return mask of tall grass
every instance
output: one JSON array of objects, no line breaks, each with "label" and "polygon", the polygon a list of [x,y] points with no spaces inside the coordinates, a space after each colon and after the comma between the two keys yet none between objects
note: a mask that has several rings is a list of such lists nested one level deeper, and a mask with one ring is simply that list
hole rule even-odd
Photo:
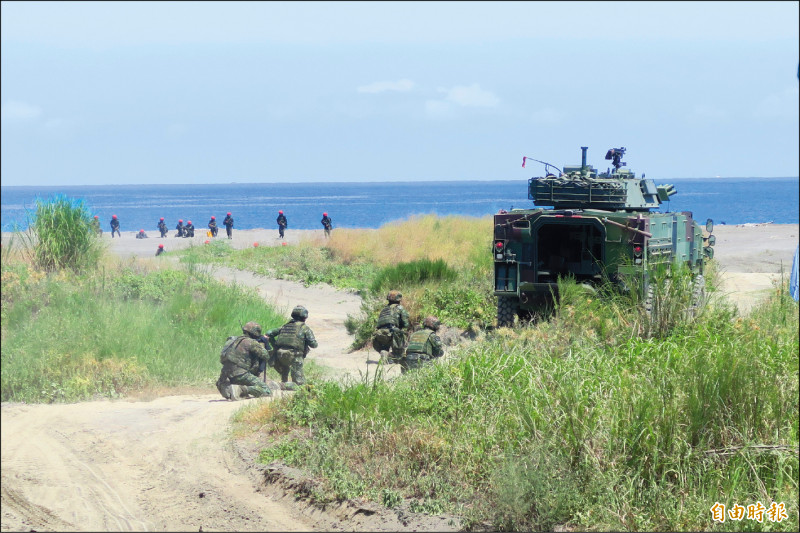
[{"label": "tall grass", "polygon": [[[621,309],[575,288],[564,290],[551,320],[518,331],[502,328],[447,360],[388,382],[367,380],[347,385],[330,383],[294,397],[285,408],[269,415],[267,425],[282,438],[262,453],[263,460],[279,459],[308,470],[326,481],[320,499],[363,497],[389,505],[410,497],[418,510],[459,512],[473,523],[488,521],[495,528],[509,530],[550,530],[562,524],[575,529],[625,530],[796,530],[798,526],[798,312],[796,304],[790,306],[785,285],[746,319],[721,306],[676,325],[659,338],[640,335],[636,311],[620,316]],[[767,506],[773,501],[785,503],[790,518],[781,522],[712,522],[710,508],[716,501],[745,506],[760,501]],[[311,430],[307,438],[292,429],[299,427]]]},{"label": "tall grass", "polygon": [[81,271],[95,267],[102,252],[101,242],[91,228],[92,216],[82,200],[77,200],[61,195],[56,195],[48,200],[37,199],[35,211],[27,213],[28,221],[28,231],[18,232],[23,250],[36,267],[50,272],[65,268],[77,271]]},{"label": "tall grass", "polygon": [[200,271],[148,270],[142,267],[124,266],[83,274],[65,270],[49,274],[19,263],[4,266],[2,281],[2,401],[79,401],[97,395],[115,397],[145,386],[187,386],[212,387],[220,368],[219,351],[227,336],[240,334],[240,324],[252,320],[259,322],[264,329],[278,326],[286,320],[265,304],[261,298],[237,287],[215,282]]},{"label": "tall grass", "polygon": [[418,284],[430,281],[453,281],[457,276],[457,272],[441,259],[434,261],[427,258],[408,262],[402,262],[395,265],[384,267],[374,278],[370,287],[372,293],[378,293],[396,287],[400,287],[412,284]]},{"label": "tall grass", "polygon": [[236,251],[224,242],[216,242],[181,252],[186,260],[217,263],[258,273],[300,280],[308,284],[324,282],[342,288],[369,289],[379,275],[386,275],[382,269],[404,263],[414,264],[421,261],[429,261],[432,268],[459,270],[477,268],[488,270],[491,266],[491,218],[440,217],[429,215],[387,224],[376,230],[337,228],[329,239],[309,238],[296,245],[281,247],[254,247]]},{"label": "tall grass", "polygon": [[469,264],[490,268],[491,262],[492,217],[479,218],[458,216],[441,217],[434,215],[424,215],[390,223],[375,230],[338,228],[324,244],[334,253],[334,258],[344,263],[367,261],[383,266],[423,259],[434,261],[441,260],[454,267]]}]

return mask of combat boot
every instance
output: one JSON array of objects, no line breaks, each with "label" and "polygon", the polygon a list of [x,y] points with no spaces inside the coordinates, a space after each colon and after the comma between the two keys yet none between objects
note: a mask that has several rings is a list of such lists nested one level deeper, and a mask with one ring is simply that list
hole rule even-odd
[{"label": "combat boot", "polygon": [[282,382],[281,385],[281,390],[291,391],[295,391],[297,390],[297,386],[295,383],[291,382]]},{"label": "combat boot", "polygon": [[241,393],[241,386],[237,385],[229,385],[228,387],[230,392],[229,393],[228,399],[231,401],[237,401],[240,399]]}]

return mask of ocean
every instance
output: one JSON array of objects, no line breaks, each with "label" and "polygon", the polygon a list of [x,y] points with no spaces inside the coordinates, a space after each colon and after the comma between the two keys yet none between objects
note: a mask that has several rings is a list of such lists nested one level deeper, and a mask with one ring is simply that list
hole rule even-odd
[{"label": "ocean", "polygon": [[[0,223],[4,232],[26,227],[27,215],[33,212],[37,198],[46,199],[58,194],[82,200],[93,215],[98,215],[104,230],[108,231],[110,218],[116,213],[123,231],[155,231],[159,218],[164,217],[171,232],[179,219],[192,221],[196,228],[205,228],[213,214],[220,226],[227,212],[231,212],[237,229],[274,228],[279,210],[283,210],[288,220],[288,229],[321,229],[322,212],[327,212],[332,219],[334,228],[376,228],[390,222],[427,214],[484,217],[503,209],[534,207],[527,197],[527,179],[521,180],[487,181],[349,183],[251,184],[53,186],[0,186],[1,202]],[[660,212],[691,211],[702,224],[709,217],[717,224],[771,223],[782,224],[798,224],[800,200],[799,178],[683,178],[671,180],[657,180],[657,184],[672,183],[678,191],[669,201],[661,206]]]}]

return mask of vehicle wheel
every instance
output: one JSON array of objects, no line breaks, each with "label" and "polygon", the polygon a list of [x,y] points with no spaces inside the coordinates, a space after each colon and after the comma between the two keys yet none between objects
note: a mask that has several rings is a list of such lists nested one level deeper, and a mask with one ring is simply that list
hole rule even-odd
[{"label": "vehicle wheel", "polygon": [[497,327],[513,327],[514,322],[514,318],[516,315],[518,307],[518,299],[513,297],[498,296],[497,307]]}]

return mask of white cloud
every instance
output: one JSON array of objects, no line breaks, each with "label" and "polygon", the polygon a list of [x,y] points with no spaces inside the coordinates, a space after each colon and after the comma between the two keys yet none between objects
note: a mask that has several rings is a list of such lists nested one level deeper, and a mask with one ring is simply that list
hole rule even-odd
[{"label": "white cloud", "polygon": [[498,105],[500,101],[492,92],[484,90],[476,83],[468,86],[456,86],[447,91],[446,99],[464,107],[494,107]]},{"label": "white cloud", "polygon": [[9,100],[3,103],[0,107],[0,119],[3,121],[23,121],[34,120],[42,115],[42,111],[39,107],[22,102]]},{"label": "white cloud", "polygon": [[455,116],[453,106],[450,102],[443,100],[427,100],[425,103],[425,112],[427,116],[438,119],[451,118]]},{"label": "white cloud", "polygon": [[440,87],[436,91],[445,95],[443,99],[439,100],[427,100],[425,103],[425,111],[428,116],[435,118],[453,118],[456,114],[455,112],[458,107],[496,107],[500,101],[492,92],[481,89],[478,83],[473,83],[472,85],[466,86],[455,86],[449,89]]},{"label": "white cloud", "polygon": [[413,81],[406,79],[402,79],[397,81],[381,81],[358,87],[356,92],[363,93],[379,93],[388,91],[407,92],[413,89],[415,85]]}]

